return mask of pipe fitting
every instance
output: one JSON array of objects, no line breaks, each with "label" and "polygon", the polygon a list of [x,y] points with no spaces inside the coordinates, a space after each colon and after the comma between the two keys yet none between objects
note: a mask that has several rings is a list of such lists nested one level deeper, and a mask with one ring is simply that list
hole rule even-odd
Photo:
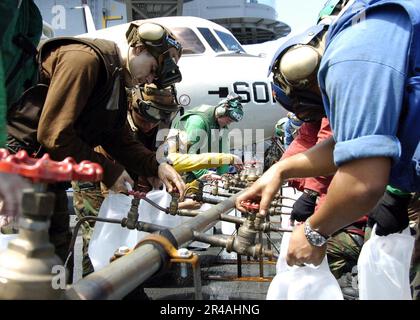
[{"label": "pipe fitting", "polygon": [[168,212],[169,214],[174,216],[177,214],[178,210],[179,200],[180,196],[179,193],[175,192],[171,192],[173,193],[170,193],[171,197],[171,201],[169,205]]},{"label": "pipe fitting", "polygon": [[138,210],[140,199],[138,198],[133,198],[131,202],[131,206],[129,211],[127,215],[127,217],[123,218],[121,224],[123,227],[127,227],[128,229],[132,230],[136,229],[138,221],[139,215]]},{"label": "pipe fitting", "polygon": [[218,185],[218,181],[216,180],[214,180],[212,184],[211,194],[214,196],[217,196],[219,193]]},{"label": "pipe fitting", "polygon": [[[55,255],[53,246],[49,241],[49,236],[48,232],[49,224],[49,218],[52,214],[55,198],[54,193],[38,192],[33,189],[25,189],[23,192],[23,205],[22,216],[19,221],[19,234],[18,238],[11,241],[8,246],[8,249],[0,253],[0,295],[0,299],[60,299],[65,289],[67,278],[67,274],[65,269],[62,265],[62,261]],[[63,280],[60,285],[54,286],[54,279],[57,275],[52,272],[61,266]]]},{"label": "pipe fitting", "polygon": [[270,216],[277,216],[278,214],[280,217],[282,213],[283,215],[281,208],[279,207],[270,207],[268,211]]}]

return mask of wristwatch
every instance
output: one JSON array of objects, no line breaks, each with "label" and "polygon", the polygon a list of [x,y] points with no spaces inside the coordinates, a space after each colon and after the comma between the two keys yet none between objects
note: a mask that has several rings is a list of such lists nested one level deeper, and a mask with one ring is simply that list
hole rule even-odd
[{"label": "wristwatch", "polygon": [[310,218],[309,218],[305,221],[304,228],[304,232],[305,236],[311,245],[313,245],[319,247],[323,246],[327,241],[329,237],[323,235],[316,231],[311,228],[310,223]]}]

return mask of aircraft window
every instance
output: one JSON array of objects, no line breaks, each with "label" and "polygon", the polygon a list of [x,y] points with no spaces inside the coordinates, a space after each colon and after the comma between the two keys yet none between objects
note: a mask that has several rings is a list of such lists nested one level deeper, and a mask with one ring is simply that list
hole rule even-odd
[{"label": "aircraft window", "polygon": [[207,41],[215,52],[220,52],[225,50],[223,48],[211,31],[207,28],[198,28],[198,29],[203,36]]},{"label": "aircraft window", "polygon": [[215,30],[216,33],[229,50],[234,51],[238,51],[242,53],[245,53],[245,51],[241,46],[239,42],[231,35],[225,32]]},{"label": "aircraft window", "polygon": [[171,30],[177,38],[181,43],[183,47],[183,53],[186,54],[197,54],[202,53],[205,51],[205,47],[201,41],[197,36],[191,29],[187,28],[172,28]]}]

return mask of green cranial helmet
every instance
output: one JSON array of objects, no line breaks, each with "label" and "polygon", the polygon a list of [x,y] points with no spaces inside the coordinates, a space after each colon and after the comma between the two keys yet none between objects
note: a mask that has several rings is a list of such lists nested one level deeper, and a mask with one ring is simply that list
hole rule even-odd
[{"label": "green cranial helmet", "polygon": [[334,15],[336,14],[347,4],[348,0],[328,0],[325,4],[324,6],[319,13],[318,18],[318,22],[322,20],[324,18],[328,16]]},{"label": "green cranial helmet", "polygon": [[243,107],[241,103],[241,98],[238,94],[234,93],[230,93],[225,99],[221,100],[217,106],[216,111],[216,117],[218,117],[229,116],[233,121],[237,122],[241,120],[242,120],[244,114],[243,109]]},{"label": "green cranial helmet", "polygon": [[279,119],[275,126],[275,130],[274,131],[276,136],[279,137],[283,137],[284,135],[284,127],[288,120],[288,117],[284,117],[280,119]]}]

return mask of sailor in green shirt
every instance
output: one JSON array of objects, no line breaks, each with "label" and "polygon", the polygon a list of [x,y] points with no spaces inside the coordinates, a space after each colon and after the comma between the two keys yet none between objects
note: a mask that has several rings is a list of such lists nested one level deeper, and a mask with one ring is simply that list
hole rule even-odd
[{"label": "sailor in green shirt", "polygon": [[[227,126],[233,122],[237,122],[243,119],[243,109],[239,95],[231,93],[226,99],[221,100],[217,106],[202,105],[186,112],[173,127],[187,133],[187,152],[190,154],[217,153],[221,154],[220,161],[215,161],[214,157],[208,159],[213,162],[217,168],[216,173],[219,175],[229,172],[229,163],[239,167],[243,164],[239,157],[232,155],[229,162],[222,160],[227,158],[221,155],[229,153],[229,143]],[[189,182],[210,173],[208,169],[201,169],[188,172],[186,181]]]}]

